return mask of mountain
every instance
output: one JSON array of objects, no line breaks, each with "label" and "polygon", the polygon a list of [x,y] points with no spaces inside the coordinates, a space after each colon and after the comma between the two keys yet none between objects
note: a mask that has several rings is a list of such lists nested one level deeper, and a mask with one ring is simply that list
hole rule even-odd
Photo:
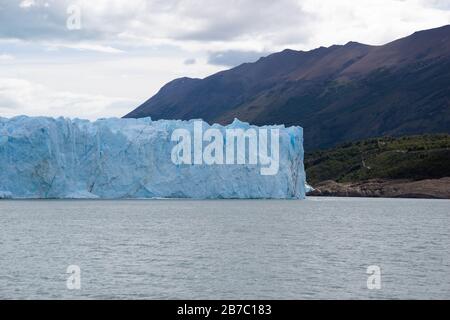
[{"label": "mountain", "polygon": [[210,123],[217,122],[223,124],[229,123],[235,118],[258,125],[271,124],[300,125],[305,129],[305,149],[312,150],[333,147],[339,143],[386,135],[395,136],[428,133],[450,133],[450,25],[418,32],[382,46],[370,46],[355,42],[307,51],[285,50],[260,59],[254,63],[246,63],[232,69],[220,72],[203,79],[182,78],[169,82],[155,95],[125,117],[136,118],[150,116],[154,119],[184,119],[201,118]]}]

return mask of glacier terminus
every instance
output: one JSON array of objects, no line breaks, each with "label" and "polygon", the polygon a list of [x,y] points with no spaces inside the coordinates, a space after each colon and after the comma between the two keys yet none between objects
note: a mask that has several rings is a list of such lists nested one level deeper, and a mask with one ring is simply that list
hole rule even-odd
[{"label": "glacier terminus", "polygon": [[[305,197],[305,173],[303,163],[303,131],[301,127],[270,126],[258,127],[236,120],[228,126],[211,125],[200,120],[183,121],[179,120],[124,119],[112,118],[92,121],[77,119],[20,116],[12,118],[0,118],[0,198],[82,199],[87,198],[110,199],[164,198],[223,199],[256,199],[261,198],[284,199],[301,199]],[[255,132],[266,130],[269,136],[260,134],[255,137],[260,145],[253,147],[248,135],[242,141],[249,145],[244,156],[235,151],[230,139],[240,139],[239,134]],[[197,135],[195,129],[198,124],[204,132],[214,132],[215,138]],[[275,159],[277,166],[273,174],[261,174]],[[184,141],[174,139],[174,132],[185,132]],[[277,159],[273,157],[274,137],[278,140]],[[195,153],[199,148],[199,142],[203,150],[201,162]],[[205,153],[208,149],[214,160],[207,161]],[[268,143],[268,150],[262,150],[261,142]],[[192,159],[192,161],[174,161],[174,153],[177,159]],[[228,131],[238,132],[237,136],[226,135]],[[211,141],[215,141],[215,150],[211,152]],[[271,131],[276,131],[277,135],[270,137]],[[258,158],[269,161],[256,161]],[[233,159],[228,158],[231,152]]]}]

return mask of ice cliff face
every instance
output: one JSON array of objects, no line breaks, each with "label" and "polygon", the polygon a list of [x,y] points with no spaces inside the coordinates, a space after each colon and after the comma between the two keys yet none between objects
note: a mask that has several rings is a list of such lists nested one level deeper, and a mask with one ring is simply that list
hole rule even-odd
[{"label": "ice cliff face", "polygon": [[[176,142],[171,140],[174,129],[185,129],[189,132],[193,131],[195,121],[153,121],[149,118],[137,119],[107,119],[91,122],[86,120],[21,116],[9,119],[0,118],[0,198],[160,198],[305,198],[305,176],[303,164],[303,133],[300,127],[287,128],[283,126],[265,127],[272,129],[276,128],[279,132],[279,168],[276,175],[261,175],[261,164],[175,164],[171,156]],[[237,121],[226,127],[218,125],[210,126],[206,123],[202,123],[203,129],[214,128],[225,134],[227,128],[257,129],[259,128]]]}]

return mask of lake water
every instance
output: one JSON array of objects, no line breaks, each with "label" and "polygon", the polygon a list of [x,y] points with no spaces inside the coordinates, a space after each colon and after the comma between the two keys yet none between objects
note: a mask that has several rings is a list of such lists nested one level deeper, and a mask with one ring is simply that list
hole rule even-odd
[{"label": "lake water", "polygon": [[[439,200],[338,198],[309,198],[305,201],[239,200],[197,201],[181,200],[113,201],[0,201],[0,298],[67,299],[132,299],[333,299],[450,298],[450,201]],[[367,289],[367,267],[372,265],[381,267],[381,290]],[[68,265],[80,266],[81,290],[69,290],[66,285]]]}]

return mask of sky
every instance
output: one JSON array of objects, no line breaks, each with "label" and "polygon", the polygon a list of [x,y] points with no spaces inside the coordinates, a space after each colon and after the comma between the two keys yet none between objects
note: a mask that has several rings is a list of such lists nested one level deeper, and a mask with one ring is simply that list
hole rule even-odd
[{"label": "sky", "polygon": [[96,119],[106,117],[120,117],[131,111],[153,95],[167,82],[179,77],[203,78],[209,75],[284,49],[306,50],[354,41],[372,45],[380,45],[411,34],[416,31],[450,24],[450,0],[229,0],[225,1],[207,0],[0,0],[0,117],[12,117],[17,115],[44,116]]}]

